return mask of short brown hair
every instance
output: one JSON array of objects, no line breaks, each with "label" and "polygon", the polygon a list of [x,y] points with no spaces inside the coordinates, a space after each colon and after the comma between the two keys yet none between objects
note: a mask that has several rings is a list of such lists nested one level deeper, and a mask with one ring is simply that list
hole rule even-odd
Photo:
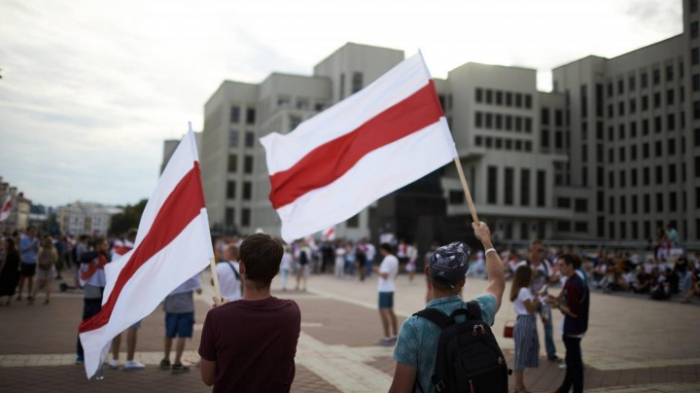
[{"label": "short brown hair", "polygon": [[283,251],[282,245],[277,241],[268,235],[260,233],[247,237],[240,246],[240,260],[245,266],[245,279],[257,282],[265,286],[269,286],[273,278],[279,270]]}]

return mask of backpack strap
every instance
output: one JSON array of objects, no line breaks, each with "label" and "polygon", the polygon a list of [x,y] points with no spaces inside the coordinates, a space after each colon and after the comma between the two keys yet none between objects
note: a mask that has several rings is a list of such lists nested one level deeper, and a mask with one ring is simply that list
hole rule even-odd
[{"label": "backpack strap", "polygon": [[236,270],[232,263],[229,261],[227,261],[227,263],[233,271],[236,278],[240,283],[241,279],[239,274]]},{"label": "backpack strap", "polygon": [[466,303],[468,313],[473,317],[469,319],[483,320],[482,319],[482,314],[480,305],[475,301],[470,301]]},{"label": "backpack strap", "polygon": [[420,311],[412,315],[422,317],[432,322],[442,329],[449,326],[451,317],[446,315],[438,310],[430,308],[425,309]]}]

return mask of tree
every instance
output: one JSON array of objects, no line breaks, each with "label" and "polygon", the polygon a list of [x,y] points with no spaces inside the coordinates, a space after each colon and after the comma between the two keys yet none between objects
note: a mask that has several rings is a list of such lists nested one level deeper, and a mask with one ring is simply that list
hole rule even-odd
[{"label": "tree", "polygon": [[132,228],[138,228],[141,218],[143,212],[147,203],[147,199],[144,199],[134,205],[128,205],[124,208],[123,212],[112,216],[109,229],[109,234],[113,236],[118,236],[125,233]]}]

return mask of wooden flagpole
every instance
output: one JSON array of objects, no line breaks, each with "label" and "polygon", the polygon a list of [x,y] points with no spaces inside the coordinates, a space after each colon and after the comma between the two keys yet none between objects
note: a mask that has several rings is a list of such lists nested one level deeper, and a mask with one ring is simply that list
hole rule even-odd
[{"label": "wooden flagpole", "polygon": [[210,258],[210,266],[212,274],[212,278],[214,285],[216,297],[217,299],[221,299],[221,296],[220,285],[216,268],[216,263],[215,258]]},{"label": "wooden flagpole", "polygon": [[455,157],[454,161],[458,171],[460,179],[467,201],[472,217],[474,222],[478,224],[479,220],[476,211],[468,186],[461,164],[459,157]]}]

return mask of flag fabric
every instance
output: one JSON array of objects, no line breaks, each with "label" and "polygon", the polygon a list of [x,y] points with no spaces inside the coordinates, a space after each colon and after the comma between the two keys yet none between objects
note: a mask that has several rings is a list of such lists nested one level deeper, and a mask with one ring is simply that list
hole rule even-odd
[{"label": "flag fabric", "polygon": [[336,237],[336,230],[335,225],[332,226],[323,231],[323,236],[324,240],[329,241],[334,241]]},{"label": "flag fabric", "polygon": [[11,199],[12,201],[11,195],[8,195],[5,200],[0,211],[0,222],[7,220],[9,218],[11,211],[11,205],[12,207]]},{"label": "flag fabric", "polygon": [[435,89],[434,83],[420,53],[400,63],[370,85],[329,109],[302,123],[291,133],[284,135],[272,133],[262,138],[271,185],[270,200],[282,222],[282,237],[287,242],[324,229],[350,218],[381,197],[419,179],[453,160],[457,153]]},{"label": "flag fabric", "polygon": [[88,378],[92,377],[101,366],[108,352],[112,338],[151,313],[169,293],[208,266],[213,255],[208,219],[205,206],[194,134],[190,129],[172,156],[143,212],[133,249],[105,266],[106,284],[100,313],[80,324],[80,339],[85,351],[85,367]]}]

